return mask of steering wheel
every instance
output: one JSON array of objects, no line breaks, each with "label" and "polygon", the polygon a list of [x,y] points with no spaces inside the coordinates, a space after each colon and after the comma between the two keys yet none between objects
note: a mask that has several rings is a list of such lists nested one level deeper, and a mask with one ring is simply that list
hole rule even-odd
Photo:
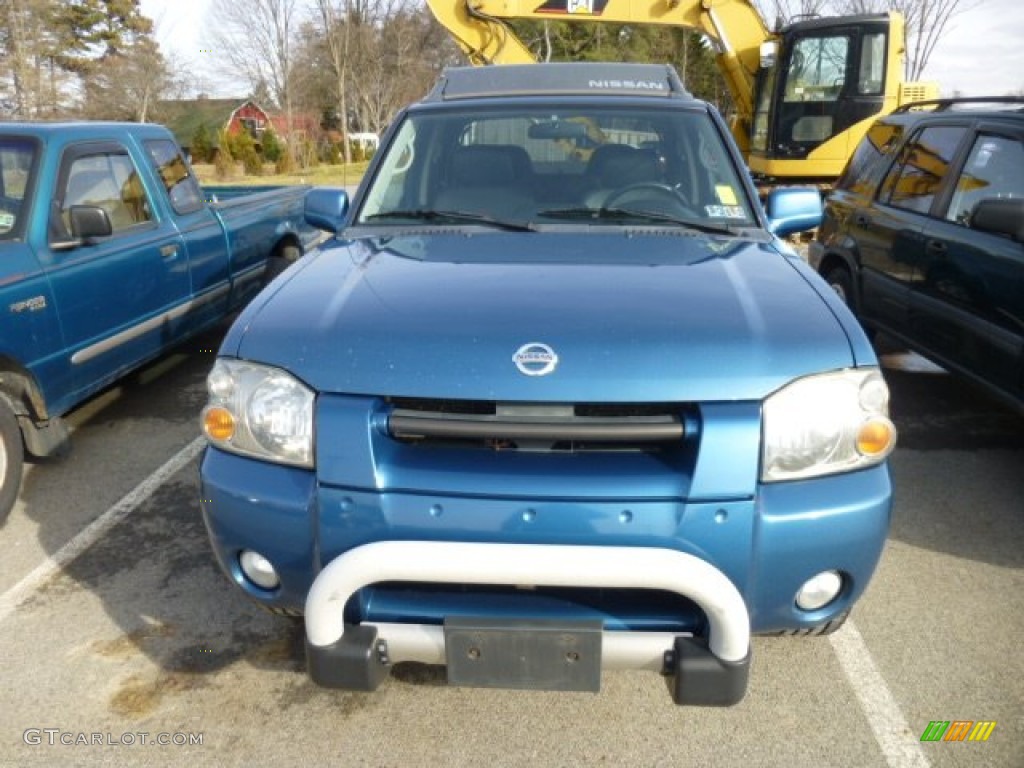
[{"label": "steering wheel", "polygon": [[693,213],[691,206],[682,191],[667,184],[656,182],[641,182],[622,187],[612,192],[604,201],[603,207],[610,208],[617,207],[630,200],[668,203],[671,207],[666,212],[684,210],[688,213]]}]

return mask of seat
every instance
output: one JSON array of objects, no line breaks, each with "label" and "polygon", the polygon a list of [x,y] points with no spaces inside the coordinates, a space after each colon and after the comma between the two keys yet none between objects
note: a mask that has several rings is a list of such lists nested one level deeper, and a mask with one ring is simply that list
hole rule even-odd
[{"label": "seat", "polygon": [[450,167],[448,181],[450,186],[478,187],[485,186],[507,186],[515,188],[527,188],[532,180],[532,167],[526,150],[521,147],[510,145],[481,145],[461,146],[453,155]]},{"label": "seat", "polygon": [[525,149],[512,145],[471,145],[459,147],[453,154],[445,179],[444,189],[438,194],[435,205],[440,210],[450,210],[484,214],[499,218],[525,218],[532,214],[534,207],[532,191],[533,177],[532,165]]}]

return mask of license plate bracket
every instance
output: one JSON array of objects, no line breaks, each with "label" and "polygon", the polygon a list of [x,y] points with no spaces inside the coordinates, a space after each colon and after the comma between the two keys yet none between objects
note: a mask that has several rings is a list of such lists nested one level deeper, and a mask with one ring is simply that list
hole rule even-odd
[{"label": "license plate bracket", "polygon": [[452,617],[445,620],[444,631],[448,682],[453,686],[596,692],[600,689],[602,622],[598,620],[565,621],[536,619],[499,619],[464,617]]}]

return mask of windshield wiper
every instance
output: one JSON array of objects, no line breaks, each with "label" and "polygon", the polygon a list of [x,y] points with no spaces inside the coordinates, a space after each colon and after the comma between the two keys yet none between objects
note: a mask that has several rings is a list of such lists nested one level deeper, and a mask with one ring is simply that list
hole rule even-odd
[{"label": "windshield wiper", "polygon": [[490,226],[511,231],[534,232],[538,230],[532,224],[525,222],[513,222],[478,213],[465,211],[453,211],[425,209],[410,209],[378,213],[365,217],[364,222],[391,219],[406,219],[422,221],[451,223],[456,222],[466,222]]},{"label": "windshield wiper", "polygon": [[632,209],[603,207],[599,208],[579,207],[575,208],[552,209],[539,212],[538,216],[550,218],[561,218],[575,220],[603,220],[610,221],[639,220],[658,223],[668,223],[706,233],[735,236],[740,233],[735,227],[713,225],[689,219],[662,213]]}]

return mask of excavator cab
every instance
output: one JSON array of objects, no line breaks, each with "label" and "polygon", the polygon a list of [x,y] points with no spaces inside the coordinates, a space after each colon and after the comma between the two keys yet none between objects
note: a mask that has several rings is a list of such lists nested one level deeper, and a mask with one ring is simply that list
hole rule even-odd
[{"label": "excavator cab", "polygon": [[777,39],[762,45],[761,66],[756,77],[753,120],[750,129],[750,166],[755,175],[770,179],[835,180],[871,119],[898,106],[901,52],[892,41],[892,16],[881,14],[801,21],[783,29]]}]

